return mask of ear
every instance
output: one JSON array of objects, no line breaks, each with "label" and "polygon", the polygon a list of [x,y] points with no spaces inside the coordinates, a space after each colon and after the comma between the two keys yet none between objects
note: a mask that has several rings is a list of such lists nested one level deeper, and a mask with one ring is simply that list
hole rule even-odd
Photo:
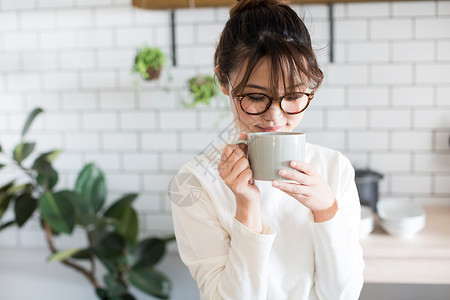
[{"label": "ear", "polygon": [[221,90],[223,94],[227,96],[229,95],[228,86],[222,84],[222,79],[225,75],[222,73],[221,72],[218,65],[216,65],[215,70],[215,72],[219,80]]}]

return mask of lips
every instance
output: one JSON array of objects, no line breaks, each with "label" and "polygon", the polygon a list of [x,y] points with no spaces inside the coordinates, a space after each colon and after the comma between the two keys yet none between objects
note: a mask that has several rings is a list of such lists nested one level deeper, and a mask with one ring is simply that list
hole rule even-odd
[{"label": "lips", "polygon": [[280,132],[284,130],[285,126],[285,125],[281,126],[265,127],[256,126],[263,132]]}]

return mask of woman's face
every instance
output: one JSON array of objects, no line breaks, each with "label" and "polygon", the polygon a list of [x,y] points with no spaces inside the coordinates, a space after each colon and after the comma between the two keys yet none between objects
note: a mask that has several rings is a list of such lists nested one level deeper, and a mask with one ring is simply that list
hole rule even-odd
[{"label": "woman's face", "polygon": [[[231,105],[234,116],[241,130],[249,133],[252,132],[290,132],[300,123],[303,117],[303,113],[293,115],[289,115],[282,112],[278,105],[278,101],[273,101],[269,109],[264,113],[260,115],[251,115],[247,114],[241,109],[238,101],[230,96]],[[273,97],[270,93],[269,87],[270,79],[270,63],[263,58],[254,69],[242,94],[253,93],[262,93],[267,95]],[[240,69],[230,75],[229,79],[233,87],[238,85],[244,75],[246,66],[244,64]],[[230,95],[231,86],[221,86],[222,92],[226,95]],[[284,87],[280,78],[281,85],[279,88],[279,94],[284,96]]]}]

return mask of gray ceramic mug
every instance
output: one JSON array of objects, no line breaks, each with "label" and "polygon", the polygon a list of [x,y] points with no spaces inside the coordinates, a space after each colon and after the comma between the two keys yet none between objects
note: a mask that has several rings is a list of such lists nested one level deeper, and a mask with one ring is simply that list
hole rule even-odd
[{"label": "gray ceramic mug", "polygon": [[245,141],[238,141],[237,144],[248,144],[248,151],[247,153],[251,169],[253,172],[253,179],[271,181],[276,179],[286,181],[287,179],[280,176],[279,173],[280,170],[290,168],[289,165],[292,160],[305,161],[305,149],[306,137],[304,133],[294,132],[260,132],[258,133],[248,133],[248,139]]}]

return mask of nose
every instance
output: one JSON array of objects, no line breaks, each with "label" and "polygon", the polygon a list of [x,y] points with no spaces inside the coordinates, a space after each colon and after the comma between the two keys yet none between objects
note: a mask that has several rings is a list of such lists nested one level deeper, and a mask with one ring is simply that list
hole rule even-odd
[{"label": "nose", "polygon": [[276,121],[282,118],[283,117],[283,113],[280,108],[279,105],[279,103],[275,101],[272,101],[271,105],[267,111],[265,112],[263,116],[266,121],[273,121],[274,123],[278,123]]}]

